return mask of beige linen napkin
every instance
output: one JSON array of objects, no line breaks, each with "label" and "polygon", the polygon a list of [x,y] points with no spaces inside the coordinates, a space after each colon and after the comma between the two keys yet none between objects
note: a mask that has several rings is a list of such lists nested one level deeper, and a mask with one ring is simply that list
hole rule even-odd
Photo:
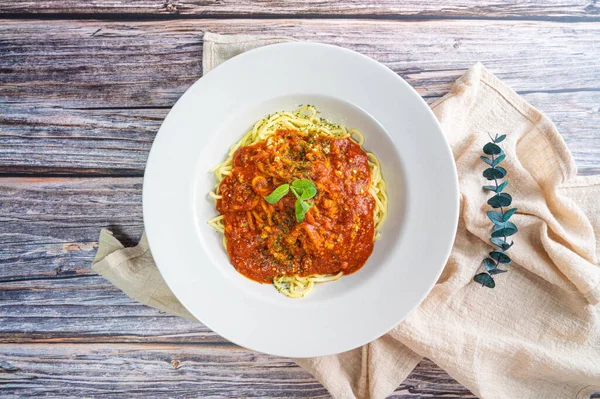
[{"label": "beige linen napkin", "polygon": [[[317,377],[335,398],[384,398],[401,383],[423,356],[430,358],[458,381],[482,398],[587,398],[595,391],[600,391],[600,253],[600,176],[579,177],[572,157],[552,122],[495,77],[480,64],[476,64],[457,81],[447,95],[432,106],[452,147],[458,171],[461,196],[461,213],[455,246],[441,278],[423,303],[403,322],[386,335],[363,347],[339,355],[310,359],[299,359],[298,363]],[[482,191],[484,166],[479,159],[483,145],[489,140],[488,133],[506,133],[508,138],[501,144],[508,157],[502,165],[508,170],[509,192],[519,210],[513,218],[520,230],[509,253],[513,261],[508,273],[497,276],[495,290],[483,288],[471,281],[491,247],[488,241],[491,225],[485,214],[489,193]],[[100,247],[92,268],[134,299],[167,312],[192,319],[165,285],[151,257],[145,236],[135,248],[125,248],[104,229],[100,236]],[[206,33],[204,39],[204,73],[232,56],[252,48],[289,39],[242,36],[224,36]]]}]

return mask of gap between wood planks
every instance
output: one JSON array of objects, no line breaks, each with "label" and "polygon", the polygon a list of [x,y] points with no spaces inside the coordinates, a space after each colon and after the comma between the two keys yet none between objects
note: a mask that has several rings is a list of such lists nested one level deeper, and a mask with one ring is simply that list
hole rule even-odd
[{"label": "gap between wood planks", "polygon": [[284,13],[270,14],[249,13],[245,14],[201,14],[195,15],[167,14],[125,13],[121,14],[103,13],[66,13],[44,14],[20,13],[9,14],[5,13],[0,15],[0,19],[49,20],[89,20],[135,22],[151,21],[196,20],[217,20],[230,19],[263,20],[291,19],[296,20],[308,19],[312,20],[339,19],[385,21],[441,21],[446,20],[451,21],[462,20],[485,21],[527,21],[573,23],[600,22],[600,15],[586,16],[485,16],[460,15],[462,16],[420,14],[412,15],[390,14],[317,14],[306,13],[288,14]]},{"label": "gap between wood planks", "polygon": [[99,275],[92,272],[87,272],[86,270],[80,271],[68,270],[66,271],[58,271],[54,274],[45,274],[16,276],[0,277],[0,283],[21,282],[28,281],[51,280],[61,280],[68,279],[81,278],[98,277]]}]

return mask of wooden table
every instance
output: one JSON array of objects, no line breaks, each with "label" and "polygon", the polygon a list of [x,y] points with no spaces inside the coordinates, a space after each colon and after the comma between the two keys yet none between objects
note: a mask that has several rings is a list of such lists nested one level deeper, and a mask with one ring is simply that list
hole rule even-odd
[{"label": "wooden table", "polygon": [[[134,244],[142,233],[141,187],[145,163],[154,135],[174,101],[201,75],[202,35],[205,30],[221,33],[273,34],[334,44],[359,51],[389,66],[411,84],[430,103],[447,92],[451,83],[476,61],[480,61],[556,123],[583,174],[600,173],[600,4],[595,0],[537,0],[500,2],[487,0],[410,0],[341,0],[334,2],[295,0],[95,0],[0,0],[0,247],[0,397],[188,398],[197,397],[329,397],[324,387],[290,360],[255,353],[235,346],[203,326],[172,317],[132,301],[90,270],[100,228],[107,227],[128,244]],[[468,398],[474,395],[426,359],[394,393],[393,398]]]}]

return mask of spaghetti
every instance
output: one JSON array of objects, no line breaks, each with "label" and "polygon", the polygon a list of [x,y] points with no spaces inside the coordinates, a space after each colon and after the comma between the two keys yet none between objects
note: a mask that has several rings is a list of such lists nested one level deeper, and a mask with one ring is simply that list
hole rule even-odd
[{"label": "spaghetti", "polygon": [[[208,221],[213,228],[223,234],[223,243],[235,268],[247,277],[260,282],[271,282],[279,292],[289,297],[304,297],[316,283],[334,281],[361,268],[372,251],[373,241],[380,237],[380,230],[386,218],[388,199],[379,161],[373,153],[365,153],[361,148],[365,140],[361,132],[320,118],[314,105],[306,105],[294,112],[282,111],[261,119],[230,149],[226,160],[213,168],[217,183],[214,191],[208,194],[216,200],[220,215]],[[293,198],[290,194],[277,204],[269,204],[264,199],[277,185],[290,182],[291,178],[308,178],[315,180],[318,193],[306,214],[306,222],[297,223],[292,219]]]}]

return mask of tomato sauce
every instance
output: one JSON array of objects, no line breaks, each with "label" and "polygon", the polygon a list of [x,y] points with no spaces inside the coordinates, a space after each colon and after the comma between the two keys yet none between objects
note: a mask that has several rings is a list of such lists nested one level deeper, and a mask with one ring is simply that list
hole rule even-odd
[{"label": "tomato sauce", "polygon": [[[230,260],[238,272],[251,279],[263,283],[270,283],[276,275],[289,275],[336,274],[341,271],[345,274],[353,273],[363,266],[373,249],[375,200],[369,192],[371,176],[366,153],[354,142],[348,138],[335,138],[330,136],[309,134],[295,130],[280,129],[267,140],[241,148],[234,155],[232,172],[224,178],[219,187],[219,193],[222,197],[217,202],[217,210],[224,215],[225,234]],[[281,184],[290,184],[297,179],[307,179],[315,183],[318,193],[311,201],[314,205],[307,211],[304,222],[298,223],[295,216],[295,196],[290,192],[275,204],[268,204],[263,197],[268,195]]]}]

